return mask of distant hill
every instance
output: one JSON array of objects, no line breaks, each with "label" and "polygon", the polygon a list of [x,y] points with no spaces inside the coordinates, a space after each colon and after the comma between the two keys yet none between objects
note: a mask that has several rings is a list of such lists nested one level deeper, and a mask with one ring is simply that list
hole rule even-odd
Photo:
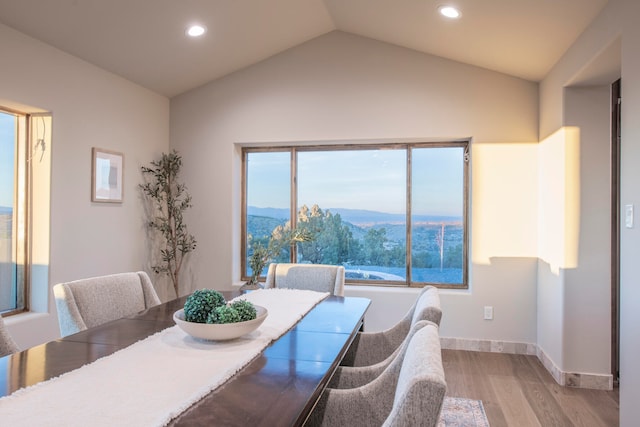
[{"label": "distant hill", "polygon": [[[340,214],[342,220],[357,225],[366,225],[404,223],[407,217],[402,214],[393,214],[375,211],[337,208],[329,208],[328,210],[334,214]],[[271,208],[261,208],[250,206],[248,208],[248,215],[253,216],[261,216],[282,219],[289,219],[289,209]],[[447,216],[417,215],[412,218],[414,222],[444,223],[458,222],[462,220],[459,217]]]},{"label": "distant hill", "polygon": [[250,216],[259,216],[280,219],[289,220],[289,209],[275,208],[266,207],[268,208],[261,208],[252,206],[248,206],[247,213]]},{"label": "distant hill", "polygon": [[248,232],[255,238],[258,238],[266,236],[270,236],[273,230],[279,225],[284,225],[285,220],[267,216],[248,215],[247,228]]},{"label": "distant hill", "polygon": [[0,206],[0,215],[11,215],[13,210],[12,209],[11,207]]}]

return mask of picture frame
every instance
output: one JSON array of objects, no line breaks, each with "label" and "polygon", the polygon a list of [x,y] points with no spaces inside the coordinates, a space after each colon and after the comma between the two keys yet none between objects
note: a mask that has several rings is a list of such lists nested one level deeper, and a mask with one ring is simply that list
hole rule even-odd
[{"label": "picture frame", "polygon": [[92,147],[92,167],[91,190],[91,198],[92,202],[105,203],[122,203],[123,199],[124,154],[119,152],[104,149],[95,147]]}]

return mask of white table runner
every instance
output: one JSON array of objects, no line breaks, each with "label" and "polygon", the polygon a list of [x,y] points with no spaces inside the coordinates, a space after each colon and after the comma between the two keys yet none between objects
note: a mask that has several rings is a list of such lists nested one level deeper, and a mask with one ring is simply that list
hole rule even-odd
[{"label": "white table runner", "polygon": [[268,309],[269,315],[257,330],[241,338],[226,342],[204,342],[193,339],[175,325],[115,353],[63,375],[21,390],[0,399],[0,424],[10,426],[163,426],[232,376],[259,354],[268,344],[282,335],[329,293],[284,289],[271,289],[253,292],[240,297]]}]

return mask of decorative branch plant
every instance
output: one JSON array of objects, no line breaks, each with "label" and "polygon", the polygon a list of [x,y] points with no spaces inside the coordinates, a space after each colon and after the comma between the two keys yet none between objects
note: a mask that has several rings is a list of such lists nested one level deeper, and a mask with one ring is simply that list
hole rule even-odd
[{"label": "decorative branch plant", "polygon": [[252,253],[249,259],[249,265],[253,274],[247,282],[240,289],[255,289],[259,288],[259,278],[264,268],[271,260],[275,258],[286,248],[298,242],[307,242],[313,240],[315,236],[307,229],[296,228],[292,230],[288,221],[284,226],[280,225],[273,230],[267,246],[258,241],[251,241],[253,236],[249,236]]},{"label": "decorative branch plant", "polygon": [[187,191],[185,184],[179,183],[178,178],[182,164],[182,157],[173,149],[169,154],[163,153],[161,160],[151,162],[151,167],[140,167],[146,183],[140,185],[142,192],[150,200],[153,207],[154,215],[147,225],[152,229],[157,230],[163,238],[163,243],[160,250],[161,262],[151,268],[157,274],[162,273],[167,274],[171,279],[176,296],[179,296],[179,275],[187,254],[195,250],[197,243],[193,235],[189,234],[182,214],[192,206],[191,197]]}]

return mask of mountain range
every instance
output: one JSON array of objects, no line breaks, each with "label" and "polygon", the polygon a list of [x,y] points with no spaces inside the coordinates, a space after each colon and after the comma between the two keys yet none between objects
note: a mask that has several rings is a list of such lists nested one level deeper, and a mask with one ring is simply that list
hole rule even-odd
[{"label": "mountain range", "polygon": [[[323,209],[324,213],[328,210],[333,214],[340,214],[342,220],[357,225],[389,224],[398,223],[404,223],[406,220],[406,214],[395,214],[376,211],[354,209],[336,208],[330,208],[328,209]],[[247,214],[251,216],[260,216],[281,219],[286,221],[289,217],[289,209],[269,207],[265,208],[249,206]],[[451,216],[423,215],[414,215],[412,219],[413,223],[457,223],[461,221],[461,217]]]}]

